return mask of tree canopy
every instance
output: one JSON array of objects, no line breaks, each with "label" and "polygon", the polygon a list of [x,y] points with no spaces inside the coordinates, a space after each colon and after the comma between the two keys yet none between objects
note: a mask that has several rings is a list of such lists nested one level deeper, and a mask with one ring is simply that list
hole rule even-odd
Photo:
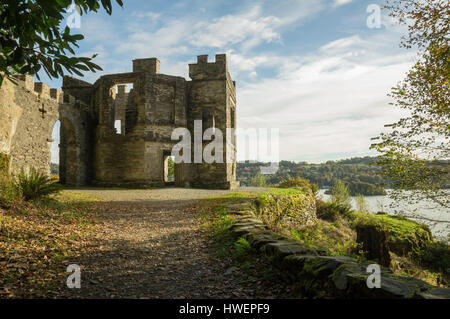
[{"label": "tree canopy", "polygon": [[[65,23],[65,17],[69,6],[73,3],[77,6],[80,16],[89,12],[98,12],[102,7],[108,14],[112,14],[112,7],[111,0],[0,0],[0,85],[5,77],[9,78],[15,74],[29,74],[38,76],[38,72],[42,70],[51,78],[56,78],[64,75],[65,70],[70,74],[83,75],[81,71],[93,71],[102,69],[91,60],[97,55],[90,57],[76,57],[74,49],[78,47],[78,42],[85,38],[80,34],[72,34],[70,29]],[[119,5],[123,5],[122,0],[115,0]]]},{"label": "tree canopy", "polygon": [[401,46],[408,49],[417,48],[419,52],[417,61],[403,81],[393,88],[390,94],[393,100],[393,105],[407,110],[409,115],[392,124],[385,125],[391,128],[390,132],[379,134],[378,142],[371,146],[382,153],[379,159],[378,163],[382,169],[382,173],[390,179],[396,191],[391,194],[397,198],[401,197],[414,201],[425,199],[430,199],[445,207],[449,207],[450,199],[447,193],[442,190],[449,178],[450,140],[450,53],[449,49],[450,7],[449,2],[445,0],[402,1],[389,1],[386,7],[389,11],[391,16],[408,27],[408,35],[402,38]]}]

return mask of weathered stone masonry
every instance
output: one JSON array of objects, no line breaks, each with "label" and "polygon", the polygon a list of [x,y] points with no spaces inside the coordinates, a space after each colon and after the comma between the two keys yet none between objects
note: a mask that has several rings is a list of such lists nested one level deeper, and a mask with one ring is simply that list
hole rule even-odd
[{"label": "weathered stone masonry", "polygon": [[[11,170],[30,165],[49,173],[51,132],[56,119],[61,120],[60,177],[64,183],[72,185],[92,184],[102,186],[156,187],[165,185],[167,181],[167,160],[176,141],[171,140],[172,131],[176,128],[188,128],[194,140],[194,120],[202,120],[204,130],[210,127],[220,128],[225,134],[227,128],[236,128],[236,101],[235,84],[232,80],[227,67],[226,55],[216,55],[216,62],[208,62],[208,55],[198,56],[197,64],[189,64],[190,82],[181,77],[160,74],[160,61],[155,58],[133,60],[133,72],[101,76],[94,84],[70,77],[64,77],[62,91],[48,88],[45,84],[35,83],[30,76],[20,77],[18,87],[7,81],[0,89],[0,108],[2,119],[0,126],[0,152],[11,156]],[[236,187],[236,162],[226,163],[225,155],[227,151],[236,154],[234,135],[224,146],[224,163],[200,164],[183,163],[175,165],[175,185],[185,187],[215,188],[228,189]],[[120,120],[120,133],[114,126]]]},{"label": "weathered stone masonry", "polygon": [[[77,166],[82,164],[81,158],[84,146],[72,141],[81,141],[87,133],[83,130],[83,122],[81,118],[81,113],[76,111],[87,107],[81,101],[77,101],[71,96],[65,96],[61,90],[51,89],[45,83],[35,83],[33,78],[29,76],[18,76],[16,85],[6,79],[0,88],[0,153],[8,158],[7,171],[17,172],[22,168],[34,167],[40,171],[50,174],[50,151],[52,132],[55,122],[61,118],[61,126],[62,144],[66,141],[65,145],[60,148],[70,156],[69,166],[67,168],[71,184],[86,184],[86,177],[80,174]],[[64,155],[61,160],[65,160]]]}]

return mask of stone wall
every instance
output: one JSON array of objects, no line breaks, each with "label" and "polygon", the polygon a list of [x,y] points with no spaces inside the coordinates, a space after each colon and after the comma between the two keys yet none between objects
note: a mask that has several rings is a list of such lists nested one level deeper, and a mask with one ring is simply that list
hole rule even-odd
[{"label": "stone wall", "polygon": [[22,168],[26,169],[32,166],[38,170],[50,174],[50,148],[53,126],[59,116],[59,102],[61,97],[57,95],[55,90],[50,96],[50,89],[46,84],[40,83],[34,83],[34,78],[27,76],[22,76],[17,79],[18,85],[6,80],[0,88],[0,105],[2,117],[7,117],[5,122],[2,118],[3,127],[2,142],[3,148],[11,157],[11,170],[14,174]]},{"label": "stone wall", "polygon": [[[19,172],[22,168],[26,170],[30,167],[35,167],[38,171],[50,174],[52,131],[57,120],[62,119],[61,131],[70,126],[69,138],[74,141],[69,148],[67,157],[72,165],[77,170],[72,169],[71,174],[68,178],[64,178],[64,162],[63,160],[62,178],[68,184],[79,185],[86,184],[89,177],[82,173],[86,170],[86,160],[82,160],[84,149],[87,145],[85,139],[79,138],[85,135],[84,126],[86,121],[82,119],[81,110],[83,103],[57,89],[52,89],[44,83],[36,83],[31,76],[18,76],[15,84],[6,79],[0,88],[0,112],[1,116],[0,127],[0,153],[7,154],[10,159],[9,171],[14,174]],[[60,150],[65,153],[64,146]]]}]

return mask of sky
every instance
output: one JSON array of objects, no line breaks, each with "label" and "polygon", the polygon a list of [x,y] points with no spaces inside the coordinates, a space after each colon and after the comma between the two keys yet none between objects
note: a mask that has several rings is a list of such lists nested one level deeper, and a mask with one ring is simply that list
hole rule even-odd
[{"label": "sky", "polygon": [[[115,5],[111,17],[103,12],[80,16],[81,27],[72,31],[86,36],[76,53],[83,56],[98,55],[94,61],[103,68],[102,72],[86,74],[83,79],[93,83],[103,74],[131,72],[133,58],[158,57],[161,62],[161,73],[182,76],[188,79],[188,63],[196,63],[196,55],[208,54],[213,62],[215,54],[227,53],[230,73],[237,84],[237,128],[279,128],[279,160],[318,162],[377,154],[369,150],[371,139],[383,131],[385,124],[395,122],[402,115],[401,111],[390,105],[391,100],[387,95],[392,87],[402,79],[415,60],[416,53],[399,47],[401,36],[406,33],[405,28],[396,24],[381,10],[381,24],[373,24],[374,6],[383,6],[384,1],[368,0],[282,0],[275,1],[219,0],[210,1],[202,0],[179,1],[157,0],[124,0],[123,8]],[[52,160],[56,163],[59,125],[55,125]],[[50,80],[43,76],[42,81],[61,88],[61,80]],[[248,159],[245,150],[238,148],[238,160]]]}]

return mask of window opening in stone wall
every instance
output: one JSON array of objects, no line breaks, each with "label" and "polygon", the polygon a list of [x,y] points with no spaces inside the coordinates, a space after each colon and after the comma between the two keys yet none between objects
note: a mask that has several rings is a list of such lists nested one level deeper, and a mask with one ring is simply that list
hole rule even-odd
[{"label": "window opening in stone wall", "polygon": [[130,94],[134,87],[134,83],[123,83],[115,85],[111,88],[113,100],[114,120],[114,127],[116,134],[125,135],[126,131],[126,121],[127,107]]},{"label": "window opening in stone wall", "polygon": [[115,85],[114,89],[116,93],[116,94],[125,93],[129,93],[134,87],[134,83],[123,83],[125,84],[121,84]]},{"label": "window opening in stone wall", "polygon": [[114,126],[116,131],[116,134],[120,134],[118,135],[122,134],[122,121],[120,120],[115,120]]}]

